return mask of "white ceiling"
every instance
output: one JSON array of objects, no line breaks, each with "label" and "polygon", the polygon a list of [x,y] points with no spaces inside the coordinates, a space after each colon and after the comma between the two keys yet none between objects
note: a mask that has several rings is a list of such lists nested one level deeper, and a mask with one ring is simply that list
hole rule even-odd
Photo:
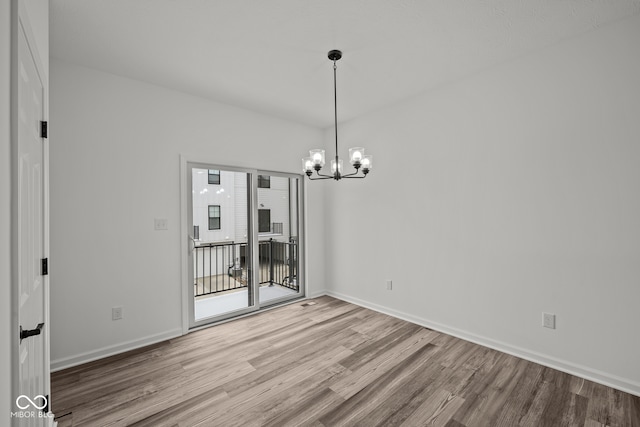
[{"label": "white ceiling", "polygon": [[51,0],[51,56],[90,67],[319,127],[328,127],[333,120],[332,66],[326,55],[329,50],[336,48],[344,51],[343,59],[338,62],[338,121],[346,120],[520,56],[640,12],[640,0],[202,0]]}]

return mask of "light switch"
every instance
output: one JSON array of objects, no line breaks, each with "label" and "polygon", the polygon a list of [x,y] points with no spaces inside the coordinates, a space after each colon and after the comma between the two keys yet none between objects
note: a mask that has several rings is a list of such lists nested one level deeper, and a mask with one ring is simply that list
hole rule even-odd
[{"label": "light switch", "polygon": [[154,221],[154,229],[157,230],[168,230],[168,220],[163,218],[155,218]]}]

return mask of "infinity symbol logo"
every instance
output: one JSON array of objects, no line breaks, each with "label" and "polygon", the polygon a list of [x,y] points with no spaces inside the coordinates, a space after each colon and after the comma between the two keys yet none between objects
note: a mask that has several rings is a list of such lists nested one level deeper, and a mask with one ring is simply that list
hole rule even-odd
[{"label": "infinity symbol logo", "polygon": [[[32,399],[25,395],[20,395],[16,400],[16,406],[23,410],[28,408],[29,404],[41,411],[43,409],[47,406],[47,398],[42,395],[37,395]],[[43,403],[40,407],[36,402],[39,398],[42,399]],[[20,403],[20,401],[24,401],[25,399],[28,403],[23,406]]]}]

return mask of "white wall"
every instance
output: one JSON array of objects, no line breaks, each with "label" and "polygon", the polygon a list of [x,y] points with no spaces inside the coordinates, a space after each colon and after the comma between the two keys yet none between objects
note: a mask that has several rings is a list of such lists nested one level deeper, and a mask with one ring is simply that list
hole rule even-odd
[{"label": "white wall", "polygon": [[[366,147],[374,157],[374,170],[366,181],[342,182],[327,194],[327,285],[331,293],[401,316],[640,394],[640,308],[640,54],[640,15],[596,31],[358,119],[341,127],[341,140]],[[557,314],[557,330],[541,328],[541,313],[545,311]],[[385,291],[385,279],[393,279],[394,291]]]},{"label": "white wall", "polygon": [[11,205],[11,190],[10,135],[10,82],[11,36],[11,23],[10,2],[3,0],[0,4],[0,420],[8,420],[11,407],[12,396],[11,385],[11,337],[10,333],[11,319],[11,294],[10,290],[11,276],[11,245],[11,223],[10,219]]},{"label": "white wall", "polygon": [[[67,63],[51,60],[51,120],[55,135],[51,145],[51,263],[56,272],[52,277],[52,365],[54,369],[179,333],[181,329],[181,264],[179,156],[183,154],[190,160],[297,173],[301,155],[310,147],[322,143],[322,132],[303,126]],[[322,229],[309,227],[309,278],[310,294],[322,293],[324,252]],[[309,223],[322,222],[318,201],[322,200],[322,186],[309,191]],[[168,218],[169,231],[153,231],[153,218]],[[111,321],[111,307],[124,306],[124,320]]]}]

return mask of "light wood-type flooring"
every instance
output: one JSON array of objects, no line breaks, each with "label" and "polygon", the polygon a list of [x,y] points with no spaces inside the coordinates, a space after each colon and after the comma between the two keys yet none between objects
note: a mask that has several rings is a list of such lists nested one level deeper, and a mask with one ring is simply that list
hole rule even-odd
[{"label": "light wood-type flooring", "polygon": [[299,302],[206,329],[148,347],[54,373],[52,377],[52,407],[60,426],[254,426],[476,426],[623,426],[640,427],[640,398],[530,362],[329,297],[321,297],[314,300]]}]

